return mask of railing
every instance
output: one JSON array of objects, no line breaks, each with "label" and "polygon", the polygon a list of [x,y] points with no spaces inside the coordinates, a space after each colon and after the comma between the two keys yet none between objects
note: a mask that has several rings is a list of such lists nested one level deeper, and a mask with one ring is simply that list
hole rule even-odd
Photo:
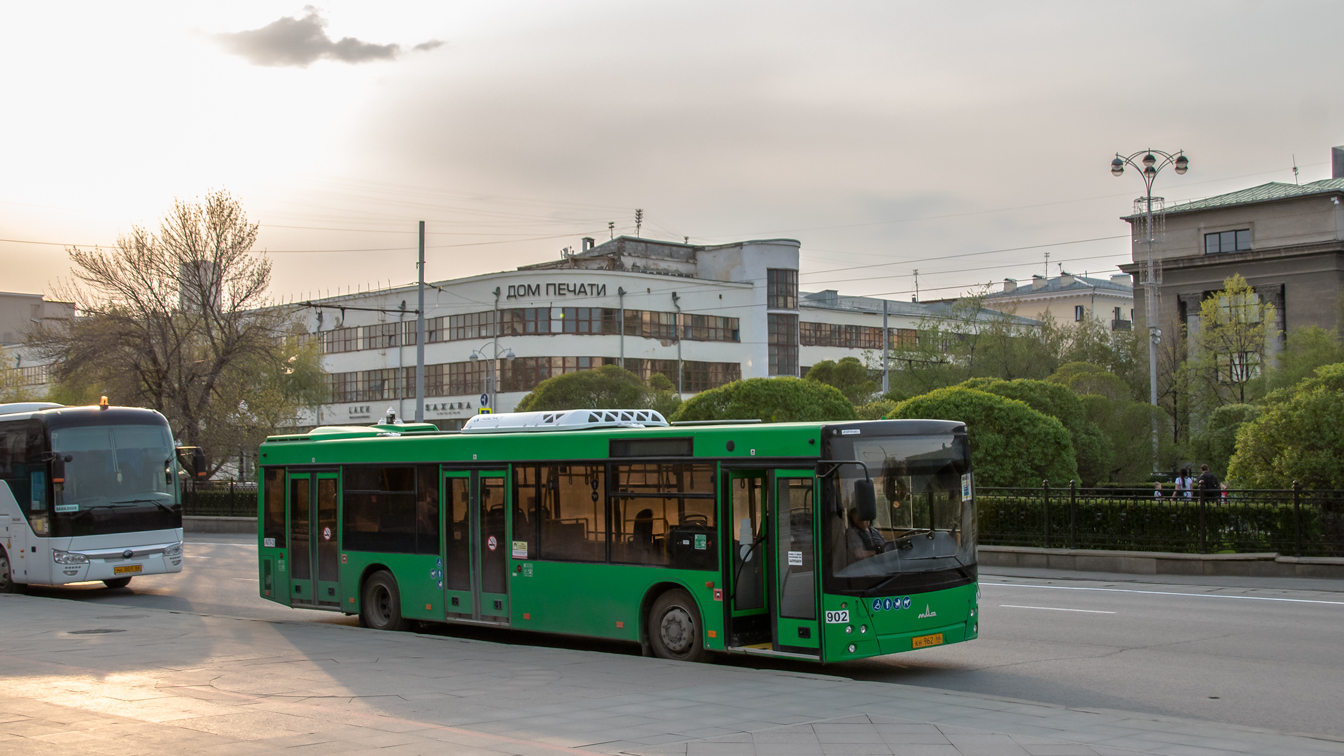
[{"label": "railing", "polygon": [[206,481],[186,484],[182,492],[183,514],[187,516],[227,516],[256,518],[258,509],[257,500],[257,483],[218,482]]},{"label": "railing", "polygon": [[1344,491],[1311,491],[1303,489],[1214,491],[1201,498],[1199,491],[1173,498],[1169,492],[1158,498],[1151,489],[1080,489],[1071,482],[1068,487],[1051,487],[1047,481],[1035,488],[981,488],[978,492],[979,543],[991,545],[1194,553],[1278,553],[1282,555],[1344,557]]}]

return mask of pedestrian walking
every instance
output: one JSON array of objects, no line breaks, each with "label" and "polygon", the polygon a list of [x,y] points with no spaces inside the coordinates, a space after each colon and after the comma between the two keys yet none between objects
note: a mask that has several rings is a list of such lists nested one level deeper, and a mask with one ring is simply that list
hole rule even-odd
[{"label": "pedestrian walking", "polygon": [[1183,497],[1188,499],[1192,498],[1193,494],[1194,481],[1190,476],[1190,472],[1189,468],[1182,468],[1179,472],[1175,482],[1175,490],[1173,493],[1173,498]]},{"label": "pedestrian walking", "polygon": [[1220,483],[1216,476],[1211,472],[1207,464],[1201,464],[1201,473],[1196,482],[1200,495],[1200,501],[1205,502],[1213,501],[1218,498],[1221,491]]}]

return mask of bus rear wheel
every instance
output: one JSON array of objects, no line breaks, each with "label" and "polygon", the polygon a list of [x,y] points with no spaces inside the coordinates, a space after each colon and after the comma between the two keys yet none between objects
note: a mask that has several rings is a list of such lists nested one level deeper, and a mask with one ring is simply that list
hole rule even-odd
[{"label": "bus rear wheel", "polygon": [[390,631],[401,631],[407,629],[408,623],[401,615],[399,591],[395,580],[389,572],[379,571],[370,576],[364,585],[360,611],[360,624],[367,628]]},{"label": "bus rear wheel", "polygon": [[107,579],[102,581],[107,588],[114,589],[123,588],[129,585],[131,581],[130,577]]},{"label": "bus rear wheel", "polygon": [[710,657],[703,644],[703,627],[697,606],[689,594],[682,589],[673,589],[662,594],[655,601],[649,613],[647,625],[649,640],[655,655],[660,658],[696,662],[706,661]]}]

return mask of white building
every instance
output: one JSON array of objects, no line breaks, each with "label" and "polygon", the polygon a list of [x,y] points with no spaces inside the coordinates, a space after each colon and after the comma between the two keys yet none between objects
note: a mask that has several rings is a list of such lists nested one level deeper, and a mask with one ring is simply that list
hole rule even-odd
[{"label": "white building", "polygon": [[[798,288],[799,241],[780,239],[702,246],[619,237],[597,246],[585,238],[584,251],[520,269],[426,284],[425,420],[452,429],[480,410],[492,376],[497,376],[496,411],[510,411],[533,387],[550,376],[619,363],[645,378],[662,372],[687,395],[743,378],[799,375],[820,360],[882,353],[883,302],[877,299],[841,296],[834,290],[801,295]],[[369,423],[393,408],[406,420],[415,417],[416,291],[415,285],[312,301],[307,325],[322,339],[325,369],[331,374],[331,403],[320,408],[317,424]],[[912,338],[921,319],[944,306],[889,301],[887,322],[889,343]]]}]

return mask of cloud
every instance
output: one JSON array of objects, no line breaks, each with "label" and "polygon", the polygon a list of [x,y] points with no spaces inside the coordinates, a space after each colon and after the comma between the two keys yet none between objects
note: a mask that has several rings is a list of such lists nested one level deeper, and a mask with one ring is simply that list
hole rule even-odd
[{"label": "cloud", "polygon": [[[352,64],[395,59],[402,52],[399,44],[377,44],[363,41],[353,37],[331,40],[325,29],[327,22],[313,6],[307,6],[303,17],[283,17],[257,29],[211,35],[228,52],[243,58],[253,65],[273,67],[289,66],[306,67],[322,58]],[[431,50],[441,45],[442,41],[432,40],[413,47],[417,51]]]},{"label": "cloud", "polygon": [[444,44],[441,40],[430,40],[423,43],[415,45],[412,49],[415,51],[430,51],[439,47]]}]

